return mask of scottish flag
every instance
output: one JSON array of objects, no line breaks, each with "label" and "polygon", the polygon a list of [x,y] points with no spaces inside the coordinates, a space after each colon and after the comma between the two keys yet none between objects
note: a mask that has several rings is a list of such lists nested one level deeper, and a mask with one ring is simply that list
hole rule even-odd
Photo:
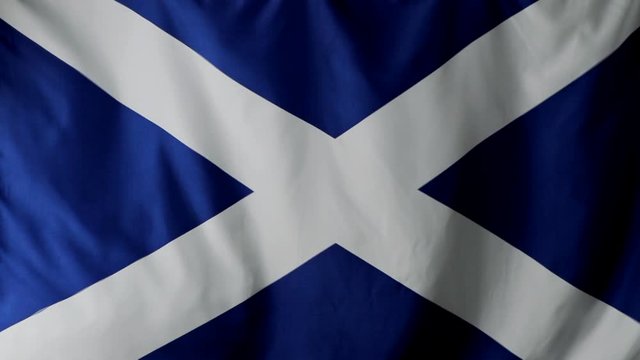
[{"label": "scottish flag", "polygon": [[112,360],[117,359],[512,359],[640,360],[640,29],[640,0],[0,0],[0,359]]}]

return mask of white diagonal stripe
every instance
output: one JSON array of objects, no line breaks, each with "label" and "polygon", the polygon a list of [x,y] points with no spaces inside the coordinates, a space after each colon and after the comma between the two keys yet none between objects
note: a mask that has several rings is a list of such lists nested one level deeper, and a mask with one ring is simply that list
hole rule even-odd
[{"label": "white diagonal stripe", "polygon": [[254,194],[145,258],[132,264],[121,271],[13,326],[0,333],[0,359],[93,359],[136,359],[200,325],[243,301],[256,292],[275,281],[330,245],[306,236],[304,243],[299,241],[300,229],[283,224],[289,220],[280,216],[288,211],[268,196]]},{"label": "white diagonal stripe", "polygon": [[470,45],[432,74],[338,138],[347,146],[359,148],[370,153],[370,159],[380,159],[399,182],[418,188],[451,165],[469,150],[505,125],[528,111],[587,71],[616,49],[640,23],[640,0],[542,0],[525,9]]},{"label": "white diagonal stripe", "polygon": [[[389,176],[389,189],[379,193],[395,196],[378,202],[388,204],[385,211],[403,219],[402,227],[384,237],[371,235],[366,241],[343,242],[344,246],[415,291],[478,327],[522,358],[533,359],[633,359],[640,351],[640,327],[636,321],[573,287],[509,245],[431,200],[431,206],[424,200],[408,201],[391,210],[400,195],[399,186],[416,190],[461,157],[470,149],[503,126],[526,112],[597,64],[618,47],[640,24],[640,1],[559,1],[545,0],[527,8],[469,46],[434,73],[337,139],[347,152],[360,153],[349,166],[357,166],[365,161],[378,163],[379,169],[360,170],[367,178]],[[474,259],[472,250],[488,254],[489,260]],[[442,265],[433,259],[447,259],[447,271],[438,271]],[[457,224],[447,232],[443,226],[448,223]],[[565,313],[558,319],[556,312],[560,307]],[[457,250],[452,254],[435,246]],[[385,217],[381,216],[368,222],[384,221]],[[427,220],[431,222],[428,227],[418,230]],[[377,195],[370,193],[361,198],[370,198]],[[422,235],[430,239],[427,246]]]},{"label": "white diagonal stripe", "polygon": [[204,156],[253,190],[265,182],[265,166],[286,166],[287,161],[281,155],[289,152],[291,146],[300,152],[308,142],[329,141],[331,137],[321,132],[248,90],[219,71],[198,54],[157,27],[115,1],[101,0],[78,1],[70,0],[31,0],[27,1],[3,0],[0,4],[0,17],[44,48],[80,72],[121,103],[153,122]]},{"label": "white diagonal stripe", "polygon": [[[640,349],[640,324],[617,310],[572,286],[511,245],[439,202],[413,189],[401,189],[395,186],[395,175],[384,168],[363,167],[353,173],[363,178],[353,180],[354,184],[366,182],[368,178],[376,178],[375,187],[356,189],[349,195],[366,210],[364,223],[372,225],[367,233],[342,237],[341,245],[411,289],[477,327],[523,359],[631,359]],[[345,161],[345,168],[367,163],[354,157]]]},{"label": "white diagonal stripe", "polygon": [[[0,333],[0,358],[129,358],[145,354],[243,300],[336,240],[404,284],[489,334],[522,358],[600,358],[623,359],[634,355],[640,338],[638,324],[621,313],[570,286],[521,252],[417,191],[420,186],[482,139],[564,86],[610,53],[638,24],[638,2],[623,0],[604,2],[596,0],[541,0],[477,41],[428,78],[335,141],[230,81],[189,49],[122,6],[104,0],[70,1],[40,1],[21,3],[9,0],[0,4],[0,17],[87,76],[117,99],[159,125],[252,188],[255,193],[207,223],[115,275]],[[494,54],[525,51],[533,56],[515,56],[507,65],[514,71],[495,85],[476,71],[498,74],[504,64]],[[575,43],[569,53],[582,55],[580,61],[546,63],[546,55]],[[572,306],[565,320],[552,317],[559,306]],[[529,282],[546,291],[534,294],[522,285]],[[591,32],[592,40],[575,42],[576,36]],[[456,108],[442,92],[466,105]],[[462,144],[451,144],[462,134],[469,135]],[[478,113],[488,118],[471,122]],[[473,87],[471,79],[488,85]],[[581,319],[582,309],[589,309],[588,317]],[[133,45],[121,45],[123,36]],[[562,341],[547,341],[551,335]]]}]

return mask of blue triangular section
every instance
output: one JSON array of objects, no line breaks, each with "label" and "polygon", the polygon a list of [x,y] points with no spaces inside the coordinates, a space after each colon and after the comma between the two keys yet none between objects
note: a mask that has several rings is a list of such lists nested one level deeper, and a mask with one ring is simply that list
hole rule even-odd
[{"label": "blue triangular section", "polygon": [[0,20],[0,331],[45,307],[65,298],[143,257],[225,209],[248,194],[250,190],[158,127],[120,104],[74,70]]},{"label": "blue triangular section", "polygon": [[638,105],[640,90],[640,32],[636,31],[623,45],[608,58],[577,80],[479,145],[443,173],[422,188],[424,192],[463,214],[521,250],[572,284],[614,306],[635,319],[640,320],[640,113]]},{"label": "blue triangular section", "polygon": [[118,0],[196,51],[230,77],[270,101],[334,137],[338,136],[435,70],[474,40],[536,0],[424,0],[402,1],[376,0],[308,0],[290,1],[268,0],[222,1],[178,0],[148,1]]},{"label": "blue triangular section", "polygon": [[334,245],[300,267],[236,307],[213,320],[148,355],[145,359],[348,359],[518,359],[514,355],[476,328],[423,298],[339,246]]}]

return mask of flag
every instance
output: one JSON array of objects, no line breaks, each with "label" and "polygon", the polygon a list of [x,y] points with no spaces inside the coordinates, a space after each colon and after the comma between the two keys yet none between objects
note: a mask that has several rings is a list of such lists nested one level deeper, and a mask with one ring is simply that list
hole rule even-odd
[{"label": "flag", "polygon": [[560,0],[264,1],[2,0],[0,8],[0,359],[640,359],[640,112],[637,106],[640,72],[640,0]]}]

